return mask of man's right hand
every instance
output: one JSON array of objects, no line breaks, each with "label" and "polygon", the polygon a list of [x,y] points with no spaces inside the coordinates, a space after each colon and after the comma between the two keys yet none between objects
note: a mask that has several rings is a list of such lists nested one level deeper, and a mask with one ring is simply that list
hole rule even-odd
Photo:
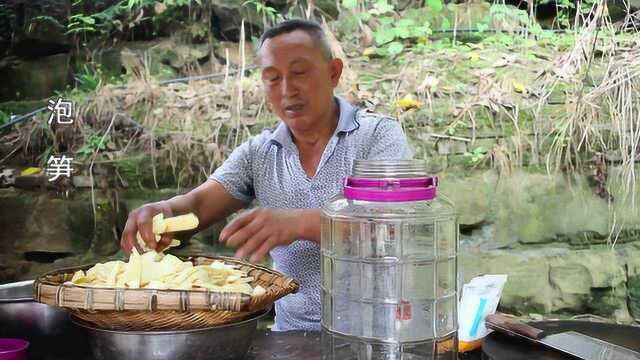
[{"label": "man's right hand", "polygon": [[121,247],[129,255],[134,247],[140,252],[142,252],[135,237],[139,231],[148,248],[160,251],[166,248],[170,243],[174,235],[169,233],[163,235],[157,244],[152,229],[152,217],[162,212],[165,218],[188,213],[194,213],[199,219],[199,226],[197,231],[206,228],[216,221],[222,220],[245,206],[246,204],[230,195],[221,184],[213,180],[207,180],[203,184],[183,195],[178,195],[168,200],[148,204],[134,210],[129,215],[121,239]]},{"label": "man's right hand", "polygon": [[152,217],[159,213],[163,213],[165,218],[174,216],[168,201],[162,201],[144,205],[130,212],[121,238],[121,247],[127,254],[131,253],[133,247],[135,247],[139,253],[143,252],[137,241],[136,235],[139,231],[148,248],[160,251],[167,247],[170,243],[172,238],[172,233],[163,234],[159,242],[156,242],[155,235],[152,230]]}]

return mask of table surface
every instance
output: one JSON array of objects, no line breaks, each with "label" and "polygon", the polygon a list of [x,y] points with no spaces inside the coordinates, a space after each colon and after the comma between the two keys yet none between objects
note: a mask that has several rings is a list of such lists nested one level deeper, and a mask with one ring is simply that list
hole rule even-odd
[{"label": "table surface", "polygon": [[[268,330],[258,330],[247,355],[244,360],[291,360],[295,359],[312,360],[317,360],[321,359],[321,351],[320,332],[314,332],[293,331],[287,332],[272,332]],[[70,347],[69,342],[65,344],[47,344],[46,352],[41,349],[32,347],[29,360],[88,360],[93,359],[89,352],[86,339],[83,339],[83,334],[76,334],[77,338]],[[470,354],[460,355],[458,359],[465,360],[481,360],[480,350]]]},{"label": "table surface", "polygon": [[[247,355],[246,360],[291,360],[296,359],[313,360],[317,360],[321,359],[321,345],[319,332],[303,332],[299,331],[283,332],[276,332],[262,331],[257,334]],[[458,356],[462,360],[481,360],[481,355],[479,350],[472,353]]]},{"label": "table surface", "polygon": [[[312,360],[321,359],[322,355],[320,333],[296,331],[286,332],[272,332],[268,330],[257,330],[254,339],[245,360],[291,360],[295,359]],[[568,360],[570,357],[535,344],[518,341],[494,332],[487,337],[484,341],[482,350],[477,350],[471,353],[458,355],[460,360],[517,360],[524,359],[557,360]],[[640,351],[640,327],[634,327],[611,324],[603,324],[579,321],[557,321],[549,322],[532,323],[532,325],[545,330],[550,333],[573,330],[609,341],[634,350]],[[29,359],[48,360],[92,360],[84,333],[76,333],[74,340],[46,344],[46,350],[32,347]]]}]

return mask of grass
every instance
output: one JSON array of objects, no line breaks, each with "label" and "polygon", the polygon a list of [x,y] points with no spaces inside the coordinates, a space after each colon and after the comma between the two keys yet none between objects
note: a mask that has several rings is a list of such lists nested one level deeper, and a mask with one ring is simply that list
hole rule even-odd
[{"label": "grass", "polygon": [[[468,142],[467,151],[473,155],[467,166],[496,168],[502,174],[516,167],[545,165],[548,172],[578,171],[588,165],[594,154],[616,154],[623,169],[624,185],[634,204],[635,171],[634,162],[640,140],[640,130],[637,126],[640,72],[637,32],[616,33],[616,25],[608,22],[601,1],[592,10],[592,15],[579,21],[582,25],[564,34],[543,35],[524,31],[516,34],[488,33],[472,42],[452,41],[446,38],[408,46],[405,52],[394,58],[364,56],[357,43],[344,44],[331,35],[329,39],[334,52],[347,60],[340,93],[361,106],[397,117],[425,159],[439,155],[434,144],[444,138]],[[175,186],[190,187],[202,182],[241,143],[264,128],[274,126],[278,120],[267,110],[258,74],[241,71],[218,80],[160,85],[150,71],[152,61],[147,55],[128,64],[128,81],[122,86],[114,86],[100,80],[99,71],[86,68],[79,76],[81,86],[70,94],[79,102],[80,113],[73,139],[61,143],[55,132],[43,137],[42,118],[19,129],[23,151],[40,154],[68,149],[90,160],[97,140],[103,135],[114,114],[118,114],[108,140],[96,153],[94,164],[114,173],[132,186],[149,187]],[[412,96],[422,104],[420,108],[404,111],[397,106],[398,99]],[[493,147],[481,152],[475,150],[485,139],[495,139]],[[208,70],[224,74],[234,69],[215,64]],[[239,44],[241,59],[238,70],[247,68],[243,44]]]}]

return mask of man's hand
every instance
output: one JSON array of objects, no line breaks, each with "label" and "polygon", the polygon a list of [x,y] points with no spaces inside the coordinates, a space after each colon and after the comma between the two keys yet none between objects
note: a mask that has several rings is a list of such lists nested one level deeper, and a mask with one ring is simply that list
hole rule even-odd
[{"label": "man's hand", "polygon": [[240,258],[250,256],[250,262],[258,262],[273,248],[277,246],[285,246],[300,238],[304,238],[303,218],[305,210],[289,209],[257,208],[240,215],[225,227],[220,234],[219,241],[230,247],[237,248],[235,256]]},{"label": "man's hand", "polygon": [[166,201],[162,201],[148,204],[134,210],[129,214],[121,239],[121,247],[127,254],[131,253],[133,247],[136,247],[139,253],[143,252],[138,243],[136,237],[137,232],[140,232],[142,238],[148,247],[157,251],[161,251],[169,245],[173,235],[168,233],[163,234],[159,242],[156,242],[152,229],[152,217],[159,213],[163,213],[165,218],[173,216],[172,209]]}]

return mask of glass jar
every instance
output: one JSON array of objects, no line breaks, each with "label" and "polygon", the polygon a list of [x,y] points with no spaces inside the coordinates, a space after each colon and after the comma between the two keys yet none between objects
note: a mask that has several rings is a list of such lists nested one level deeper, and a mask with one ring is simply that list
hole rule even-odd
[{"label": "glass jar", "polygon": [[457,355],[457,268],[458,230],[456,213],[451,203],[441,195],[437,195],[438,179],[427,175],[423,162],[411,160],[377,161],[355,160],[352,176],[345,178],[343,193],[333,198],[322,209],[321,244],[322,340],[324,359],[455,359]]}]

